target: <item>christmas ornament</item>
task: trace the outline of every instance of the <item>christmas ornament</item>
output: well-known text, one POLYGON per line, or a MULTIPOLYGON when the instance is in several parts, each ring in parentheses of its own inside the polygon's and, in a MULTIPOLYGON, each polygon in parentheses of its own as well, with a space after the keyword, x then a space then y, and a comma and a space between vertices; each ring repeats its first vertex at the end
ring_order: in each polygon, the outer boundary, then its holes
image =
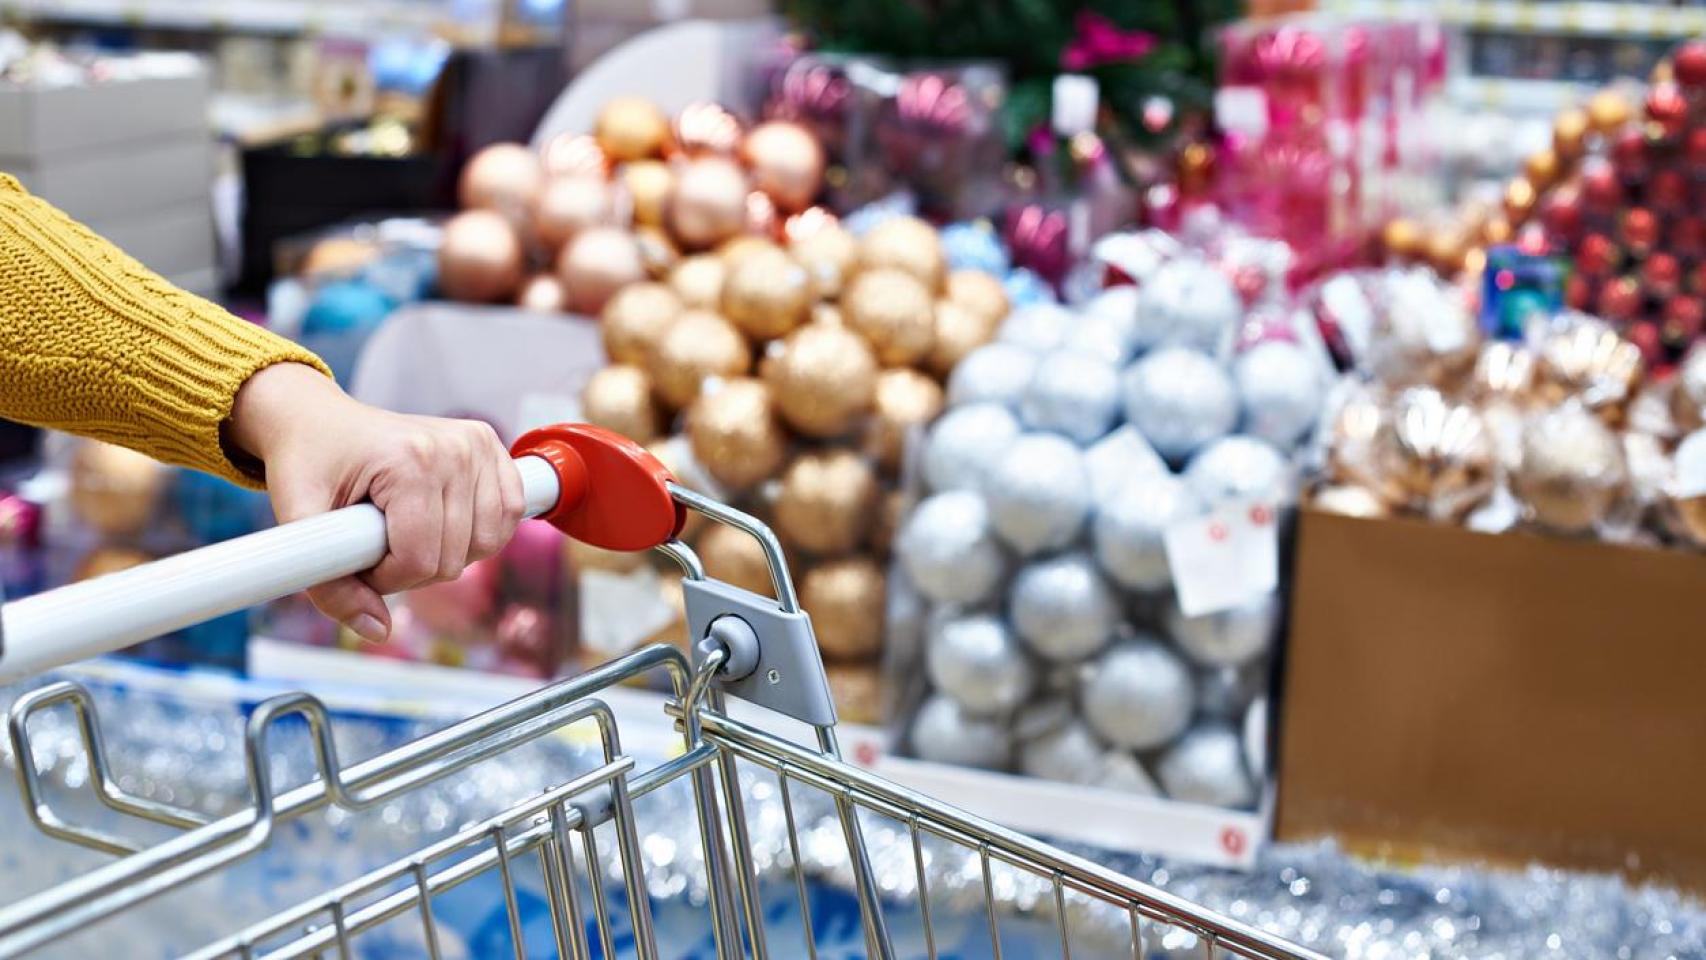
POLYGON ((1245 310, 1232 282, 1215 267, 1201 260, 1183 257, 1163 264, 1143 287, 1137 306, 1134 334, 1139 348, 1173 345, 1190 347, 1214 355, 1227 346, 1245 310))
POLYGON ((1312 429, 1323 403, 1327 384, 1324 372, 1313 355, 1299 344, 1280 341, 1268 341, 1259 344, 1239 356, 1233 367, 1233 379, 1242 400, 1244 431, 1269 442, 1282 449, 1288 449, 1312 429))
POLYGON ((873 415, 867 427, 865 438, 865 448, 883 468, 893 471, 900 467, 908 436, 915 430, 922 431, 941 411, 944 402, 943 389, 930 377, 911 369, 897 368, 881 372, 875 382, 873 415))
POLYGON ((949 405, 954 406, 982 403, 997 403, 1017 411, 1020 398, 1031 379, 1038 363, 1037 354, 1026 348, 1012 343, 996 341, 977 348, 965 356, 949 376, 947 394, 949 405))
POLYGON ((1094 785, 1100 788, 1133 795, 1153 797, 1161 795, 1160 787, 1136 758, 1122 752, 1109 752, 1104 754, 1102 770, 1094 785))
POLYGON ((669 286, 655 282, 639 282, 623 287, 608 300, 601 314, 600 330, 606 354, 613 362, 641 366, 650 364, 654 353, 667 328, 680 317, 684 309, 682 301, 669 286))
POLYGON ((602 177, 578 176, 554 178, 544 188, 534 209, 533 225, 538 241, 554 253, 579 233, 594 226, 610 226, 616 224, 615 199, 611 187, 602 177))
POLYGON ((1169 473, 1167 465, 1136 429, 1127 424, 1118 428, 1088 449, 1085 458, 1094 503, 1102 504, 1121 494, 1121 489, 1127 481, 1150 474, 1169 473))
POLYGON ((717 247, 715 253, 724 261, 725 265, 731 272, 746 260, 749 255, 761 252, 771 252, 779 250, 769 236, 751 233, 734 236, 717 247))
POLYGON ((825 562, 810 569, 801 580, 800 602, 811 618, 814 634, 824 655, 833 660, 859 661, 874 658, 881 652, 883 636, 882 612, 885 599, 885 577, 880 567, 868 556, 855 556, 825 562))
POLYGON ((793 429, 812 437, 836 437, 848 432, 871 410, 877 373, 876 358, 863 339, 845 328, 813 323, 797 330, 772 348, 762 365, 762 376, 774 391, 782 418, 793 429))
POLYGON ((595 121, 593 135, 605 154, 615 162, 635 161, 660 155, 670 140, 670 124, 668 119, 654 103, 641 97, 623 96, 612 99, 605 104, 595 121))
POLYGON ((1094 355, 1071 349, 1060 349, 1043 356, 1038 362, 1031 380, 1019 398, 1020 421, 1028 428, 1059 433, 1081 444, 1091 443, 1107 433, 1114 422, 1120 407, 1119 376, 1115 368, 1094 355))
POLYGON ((1180 801, 1232 808, 1247 807, 1256 801, 1256 789, 1244 765, 1243 752, 1238 735, 1222 724, 1203 724, 1188 732, 1156 761, 1156 774, 1168 797, 1180 801))
MULTIPOLYGON (((728 495, 695 456, 689 438, 683 434, 677 434, 646 445, 646 450, 660 462, 683 486, 716 499, 728 499, 728 495)), ((683 528, 678 537, 685 541, 692 541, 699 528, 709 521, 695 511, 688 511, 683 528)))
POLYGON ((997 334, 997 340, 1016 344, 1039 354, 1054 348, 1062 343, 1067 333, 1077 321, 1077 317, 1070 311, 1056 303, 1046 302, 1016 307, 1001 325, 997 334))
POLYGON ((811 273, 814 289, 824 298, 838 298, 847 280, 853 275, 857 262, 857 240, 834 220, 833 216, 820 208, 814 208, 789 220, 788 237, 788 252, 811 273))
POLYGON ((1595 94, 1588 102, 1586 110, 1591 128, 1602 135, 1609 135, 1620 129, 1632 116, 1632 106, 1628 100, 1620 91, 1607 89, 1595 94))
POLYGON ((1678 426, 1684 431, 1692 431, 1706 424, 1706 345, 1698 344, 1688 350, 1677 367, 1671 397, 1670 411, 1678 426))
POLYGON ((1381 425, 1376 454, 1382 492, 1396 502, 1409 505, 1433 517, 1461 517, 1490 494, 1495 463, 1493 442, 1479 413, 1472 407, 1451 403, 1432 387, 1417 387, 1404 391, 1396 400, 1392 416, 1381 425))
POLYGON ((946 299, 984 319, 991 330, 1008 314, 1010 305, 1006 293, 999 280, 988 272, 972 269, 956 269, 947 275, 944 295, 946 299))
POLYGON ((912 275, 897 269, 867 268, 855 277, 844 292, 841 303, 847 323, 870 342, 880 362, 888 366, 913 366, 925 358, 934 343, 934 301, 929 290, 912 275))
POLYGON ((1025 555, 1061 548, 1072 542, 1083 527, 1089 508, 1088 477, 1080 450, 1067 439, 1047 433, 1024 433, 1002 451, 984 480, 983 491, 989 503, 992 524, 1003 541, 1025 555))
POLYGON ((1086 721, 1101 738, 1124 749, 1145 750, 1156 748, 1179 736, 1189 724, 1195 708, 1193 678, 1183 662, 1159 643, 1147 638, 1116 645, 1095 663, 1084 665, 1080 698, 1086 721))
POLYGON ((765 242, 765 249, 755 250, 730 267, 722 288, 721 305, 723 314, 748 336, 756 340, 772 339, 783 336, 806 321, 816 296, 808 271, 785 252, 765 242))
POLYGON ((740 168, 731 161, 715 158, 693 160, 679 172, 668 200, 666 217, 672 233, 685 248, 702 249, 712 247, 742 231, 746 223, 748 183, 740 168))
POLYGON ((715 311, 719 305, 727 270, 725 262, 715 255, 701 254, 683 259, 670 273, 669 285, 686 307, 715 311))
POLYGON ((1166 527, 1201 513, 1202 506, 1183 480, 1165 471, 1125 476, 1114 496, 1097 497, 1097 509, 1091 523, 1092 537, 1096 559, 1108 576, 1122 586, 1139 591, 1159 591, 1172 585, 1172 575, 1163 540, 1166 527))
POLYGON ((1114 595, 1087 554, 1073 552, 1031 562, 1018 570, 1009 593, 1009 610, 1015 629, 1033 651, 1049 660, 1064 662, 1080 661, 1101 649, 1110 639, 1119 611, 1114 595))
POLYGON ((662 227, 647 225, 640 225, 634 231, 635 240, 640 249, 642 260, 646 267, 647 275, 655 280, 668 278, 682 258, 673 241, 662 227))
POLYGON ((564 285, 570 310, 597 315, 614 294, 624 287, 647 279, 646 268, 639 247, 632 234, 621 228, 600 226, 583 229, 563 249, 557 264, 557 273, 564 285))
POLYGON ((1095 785, 1101 776, 1107 751, 1086 725, 1079 721, 1069 718, 1031 738, 1021 738, 1018 748, 1018 768, 1023 775, 1067 783, 1095 785))
POLYGON ((934 491, 960 489, 982 491, 987 476, 1004 460, 1020 429, 1016 418, 1005 407, 988 403, 973 403, 951 409, 932 426, 926 440, 922 461, 922 472, 927 485, 934 491))
POLYGON ((458 203, 465 210, 489 210, 502 216, 507 222, 518 226, 526 224, 545 185, 545 174, 540 159, 526 146, 515 143, 495 143, 480 150, 471 157, 463 168, 458 181, 458 203))
POLYGON ((415 618, 429 629, 440 635, 455 638, 467 638, 476 633, 495 611, 501 572, 500 563, 494 558, 487 558, 467 565, 460 576, 454 579, 421 586, 405 594, 405 603, 415 618))
POLYGON ((918 591, 933 601, 969 605, 982 602, 991 596, 1005 574, 1005 556, 995 540, 984 499, 971 491, 951 490, 933 495, 921 502, 900 530, 895 547, 902 568, 918 591))
POLYGON ((987 614, 974 614, 946 620, 934 626, 927 635, 925 655, 927 675, 934 686, 954 699, 967 713, 977 716, 1005 715, 1020 705, 1029 694, 1035 684, 1035 672, 1020 643, 1000 618, 987 614))
POLYGON ((785 453, 785 437, 776 420, 772 395, 768 387, 759 380, 736 376, 701 392, 687 410, 686 429, 695 457, 719 483, 736 490, 748 488, 774 475, 781 466, 785 453))
POLYGON ((909 737, 914 753, 922 760, 962 766, 998 769, 1008 765, 1011 749, 1009 734, 1005 726, 999 722, 971 717, 947 696, 933 695, 922 704, 912 722, 909 737))
POLYGON ((1266 651, 1277 628, 1278 607, 1276 598, 1271 594, 1264 595, 1228 609, 1193 617, 1186 617, 1176 604, 1170 607, 1166 616, 1167 631, 1179 648, 1194 661, 1207 667, 1242 666, 1266 651))
POLYGON ((921 283, 929 297, 942 288, 946 274, 946 259, 937 231, 924 221, 915 217, 902 215, 890 218, 875 226, 859 240, 859 262, 861 269, 869 271, 894 269, 909 274, 921 283))
POLYGON ((969 352, 987 343, 994 337, 997 322, 952 300, 937 300, 934 311, 933 344, 926 361, 928 368, 939 377, 948 376, 969 352))
POLYGON ((682 109, 676 116, 671 125, 672 147, 690 159, 705 157, 732 157, 738 150, 743 132, 741 122, 722 105, 711 102, 696 102, 682 109))
POLYGON ((521 243, 509 221, 500 214, 485 209, 472 209, 455 215, 444 224, 438 257, 438 285, 447 298, 469 302, 490 302, 509 298, 523 278, 524 254, 521 243))
POLYGON ((497 555, 507 594, 512 598, 535 604, 548 605, 554 603, 566 585, 564 560, 569 538, 543 520, 523 520, 510 540, 497 555))
POLYGON ((559 279, 554 274, 538 274, 526 279, 516 297, 516 305, 525 310, 551 313, 562 312, 566 306, 566 293, 559 279))
POLYGON ((1586 533, 1603 519, 1626 487, 1627 475, 1620 446, 1613 432, 1584 407, 1573 403, 1537 415, 1525 425, 1522 435, 1522 462, 1511 478, 1512 491, 1527 505, 1536 522, 1563 533, 1586 533))
POLYGON ((1383 273, 1379 288, 1381 309, 1376 309, 1367 341, 1370 367, 1380 381, 1396 385, 1449 383, 1473 365, 1479 340, 1478 326, 1457 292, 1425 268, 1383 273))
POLYGON ((883 673, 880 664, 868 664, 826 663, 825 667, 826 677, 840 722, 875 726, 883 723, 885 718, 883 673))
POLYGON ((825 161, 823 148, 815 137, 802 126, 788 121, 771 121, 757 126, 748 133, 741 147, 742 158, 752 172, 754 186, 765 193, 783 210, 793 212, 808 207, 821 188, 825 161))
POLYGON ((1198 501, 1210 507, 1230 502, 1251 502, 1286 507, 1295 501, 1296 480, 1290 463, 1269 443, 1249 436, 1237 435, 1221 438, 1209 444, 1191 460, 1184 473, 1185 482, 1198 501))
POLYGON ((702 382, 710 376, 735 377, 747 374, 752 362, 748 345, 735 328, 717 314, 689 308, 664 330, 650 359, 649 370, 659 395, 671 406, 678 409, 684 408, 698 396, 702 382))
POLYGON ((1488 341, 1480 350, 1472 376, 1471 389, 1474 396, 1480 400, 1521 402, 1527 399, 1536 382, 1536 355, 1525 346, 1504 341, 1488 341))
POLYGON ((857 548, 867 533, 877 507, 878 491, 875 474, 865 459, 847 448, 804 453, 795 458, 781 478, 781 487, 774 506, 774 518, 779 532, 790 542, 818 555, 842 555, 857 548))
POLYGON ((651 442, 659 433, 660 415, 654 403, 650 379, 640 367, 626 365, 611 365, 600 370, 592 376, 582 394, 583 415, 586 422, 620 433, 642 444, 651 442))
POLYGON ((1231 380, 1219 364, 1198 351, 1182 347, 1163 347, 1148 354, 1126 371, 1121 383, 1126 419, 1137 428, 1163 457, 1175 462, 1184 460, 1211 440, 1229 433, 1236 424, 1239 411, 1238 396, 1231 380))
POLYGON ((1133 324, 1128 320, 1106 313, 1086 312, 1070 329, 1062 340, 1062 347, 1087 353, 1114 367, 1123 367, 1131 359, 1134 348, 1133 324))
POLYGON ((1638 347, 1621 337, 1609 324, 1589 316, 1577 314, 1566 316, 1557 328, 1543 338, 1539 347, 1537 370, 1544 398, 1554 405, 1569 397, 1577 397, 1591 409, 1620 408, 1631 396, 1644 375, 1644 364, 1638 347))
POLYGON ((595 138, 588 134, 574 135, 560 133, 547 142, 542 151, 542 161, 547 177, 578 176, 590 176, 607 177, 610 168, 609 160, 595 138))
POLYGON ((1232 723, 1242 723, 1250 705, 1262 690, 1266 689, 1268 669, 1265 661, 1255 661, 1244 667, 1219 667, 1198 673, 1196 681, 1196 706, 1198 714, 1232 723))
POLYGON ((762 596, 774 597, 774 587, 766 556, 757 538, 741 530, 723 523, 709 523, 695 545, 695 550, 704 564, 707 576, 762 596))
POLYGON ((632 211, 632 220, 638 225, 661 227, 665 224, 666 201, 674 186, 674 175, 669 165, 659 160, 638 160, 623 165, 618 174, 618 181, 626 192, 632 211))
POLYGON ((165 467, 146 455, 112 444, 87 440, 79 443, 71 458, 69 502, 74 513, 92 528, 107 536, 122 537, 133 535, 142 530, 154 515, 157 503, 169 476, 165 467))

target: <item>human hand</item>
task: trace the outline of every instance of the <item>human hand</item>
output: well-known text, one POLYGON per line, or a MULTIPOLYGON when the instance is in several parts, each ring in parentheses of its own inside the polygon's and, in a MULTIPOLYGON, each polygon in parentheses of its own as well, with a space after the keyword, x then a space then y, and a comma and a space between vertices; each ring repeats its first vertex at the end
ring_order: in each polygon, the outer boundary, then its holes
POLYGON ((390 616, 382 596, 433 582, 455 579, 468 563, 494 554, 509 541, 523 515, 523 484, 509 454, 491 427, 483 423, 398 414, 356 402, 325 375, 303 364, 283 363, 263 368, 246 381, 235 399, 227 436, 230 443, 264 463, 269 494, 277 520, 283 523, 368 500, 384 512, 388 544, 386 556, 369 572, 323 584, 307 592, 315 607, 369 641, 383 641, 390 632, 390 616))

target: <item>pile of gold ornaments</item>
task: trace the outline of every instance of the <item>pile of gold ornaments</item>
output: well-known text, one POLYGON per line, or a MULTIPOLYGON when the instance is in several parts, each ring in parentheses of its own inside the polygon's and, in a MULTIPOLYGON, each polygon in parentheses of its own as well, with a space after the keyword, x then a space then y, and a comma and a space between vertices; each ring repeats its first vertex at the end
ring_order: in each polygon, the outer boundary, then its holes
MULTIPOLYGON (((500 142, 474 154, 461 173, 458 195, 463 211, 445 223, 439 257, 439 286, 445 297, 466 302, 513 303, 533 310, 599 314, 617 291, 644 280, 669 281, 696 306, 718 307, 702 301, 706 290, 721 290, 722 272, 708 269, 740 251, 758 252, 812 228, 827 215, 812 204, 822 185, 825 157, 820 143, 799 124, 773 120, 748 129, 733 114, 713 103, 694 104, 672 118, 646 99, 627 97, 608 102, 590 134, 558 136, 537 152, 521 144, 500 142)), ((803 241, 817 283, 835 284, 836 249, 803 241)), ((763 272, 750 272, 739 278, 749 291, 741 315, 752 319, 767 306, 763 272)))
MULTIPOLYGON (((582 394, 585 419, 647 443, 684 482, 760 516, 777 531, 789 557, 802 604, 813 620, 845 720, 878 722, 888 544, 902 507, 898 476, 908 439, 943 408, 943 381, 965 354, 992 339, 1009 306, 997 278, 977 271, 949 271, 937 230, 911 216, 889 219, 856 239, 827 211, 812 209, 790 219, 779 237, 748 234, 711 252, 690 255, 659 279, 634 282, 613 293, 600 316, 609 365, 593 377, 582 394)), ((688 533, 711 576, 772 596, 770 577, 755 540, 732 529, 704 523, 688 533)))

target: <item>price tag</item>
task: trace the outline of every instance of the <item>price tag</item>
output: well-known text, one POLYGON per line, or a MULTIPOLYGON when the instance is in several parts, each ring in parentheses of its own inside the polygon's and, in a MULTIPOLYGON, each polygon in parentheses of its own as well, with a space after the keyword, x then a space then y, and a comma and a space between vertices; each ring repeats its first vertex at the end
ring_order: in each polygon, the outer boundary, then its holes
POLYGON ((1164 533, 1164 543, 1180 608, 1187 617, 1199 616, 1238 606, 1277 589, 1278 554, 1276 509, 1262 502, 1224 505, 1200 516, 1170 526, 1164 533))

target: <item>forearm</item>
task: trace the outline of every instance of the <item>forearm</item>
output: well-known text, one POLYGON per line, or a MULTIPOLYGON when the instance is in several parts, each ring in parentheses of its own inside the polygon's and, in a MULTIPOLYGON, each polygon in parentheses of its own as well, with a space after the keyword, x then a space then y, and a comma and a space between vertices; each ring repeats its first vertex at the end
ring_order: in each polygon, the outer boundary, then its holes
POLYGON ((280 362, 305 363, 325 373, 324 365, 307 351, 174 286, 48 204, 23 192, 11 179, 0 174, 0 417, 60 429, 125 445, 165 461, 208 471, 253 485, 260 478, 231 460, 221 437, 240 389, 253 373, 280 362))

